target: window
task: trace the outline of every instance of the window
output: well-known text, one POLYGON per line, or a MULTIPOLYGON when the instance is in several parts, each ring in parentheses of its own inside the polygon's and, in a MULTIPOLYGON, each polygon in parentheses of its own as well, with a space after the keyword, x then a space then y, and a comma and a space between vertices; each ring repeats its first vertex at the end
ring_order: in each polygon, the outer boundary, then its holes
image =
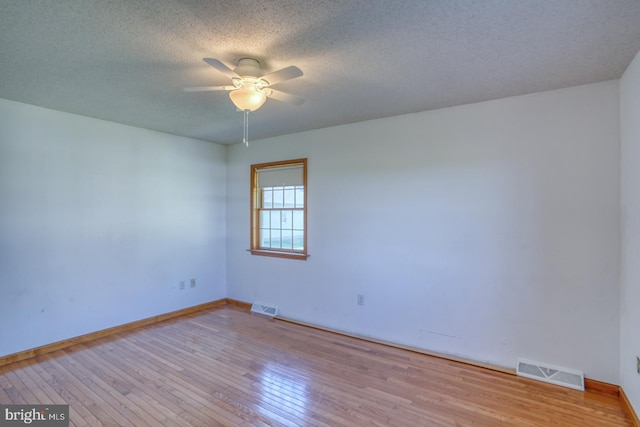
POLYGON ((251 252, 255 255, 263 255, 306 260, 307 256, 306 221, 306 159, 283 161, 251 165, 251 252))

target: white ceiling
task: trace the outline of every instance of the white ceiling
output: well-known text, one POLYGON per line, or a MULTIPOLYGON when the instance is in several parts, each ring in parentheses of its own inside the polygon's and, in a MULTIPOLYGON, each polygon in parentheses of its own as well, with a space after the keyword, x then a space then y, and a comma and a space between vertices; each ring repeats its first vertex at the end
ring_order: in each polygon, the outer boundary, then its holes
POLYGON ((279 90, 302 96, 308 101, 298 107, 270 100, 250 117, 250 138, 255 139, 300 131, 619 78, 640 48, 640 0, 342 0, 244 0, 222 1, 192 0, 0 0, 0 97, 102 119, 220 143, 234 143, 242 140, 242 114, 236 111, 225 92, 185 93, 183 87, 229 84, 229 79, 202 61, 204 57, 218 58, 232 67, 241 56, 258 58, 268 73, 293 64, 303 70, 304 76, 275 86, 279 90))

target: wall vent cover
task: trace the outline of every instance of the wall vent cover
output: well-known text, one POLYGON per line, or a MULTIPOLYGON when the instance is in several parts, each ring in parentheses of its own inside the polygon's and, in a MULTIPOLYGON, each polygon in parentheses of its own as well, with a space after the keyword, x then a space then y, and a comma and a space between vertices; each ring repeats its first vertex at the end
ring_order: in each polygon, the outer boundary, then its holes
POLYGON ((251 307, 251 312, 252 312, 273 317, 277 315, 278 313, 278 308, 274 306, 269 305, 257 302, 254 302, 251 307))
POLYGON ((518 359, 516 371, 517 375, 554 384, 567 387, 578 390, 584 391, 584 374, 580 371, 544 364, 523 359, 518 359))

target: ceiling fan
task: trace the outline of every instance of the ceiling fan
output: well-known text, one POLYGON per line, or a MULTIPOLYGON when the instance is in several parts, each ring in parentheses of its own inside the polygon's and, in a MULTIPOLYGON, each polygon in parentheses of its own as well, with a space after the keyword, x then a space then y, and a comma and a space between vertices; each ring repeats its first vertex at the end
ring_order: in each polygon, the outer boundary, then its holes
POLYGON ((232 85, 220 86, 188 87, 183 90, 187 92, 218 91, 229 91, 230 99, 238 109, 245 112, 254 111, 262 106, 268 97, 279 101, 296 105, 302 104, 305 100, 300 97, 276 90, 270 86, 302 76, 303 72, 297 66, 290 66, 274 72, 264 75, 260 67, 259 60, 252 58, 243 58, 238 61, 238 66, 233 70, 218 59, 210 58, 202 58, 205 62, 231 79, 232 85))

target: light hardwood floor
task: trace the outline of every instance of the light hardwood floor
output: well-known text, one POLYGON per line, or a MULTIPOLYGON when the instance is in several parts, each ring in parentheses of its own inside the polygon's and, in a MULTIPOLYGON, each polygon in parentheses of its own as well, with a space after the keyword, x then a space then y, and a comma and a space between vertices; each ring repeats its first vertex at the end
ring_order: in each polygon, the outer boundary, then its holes
POLYGON ((205 311, 74 346, 32 359, 0 367, 0 403, 39 404, 69 404, 72 426, 267 426, 350 426, 361 425, 396 426, 632 426, 631 420, 616 397, 592 392, 585 393, 450 361, 251 314, 245 309, 229 306, 214 310, 205 311))

